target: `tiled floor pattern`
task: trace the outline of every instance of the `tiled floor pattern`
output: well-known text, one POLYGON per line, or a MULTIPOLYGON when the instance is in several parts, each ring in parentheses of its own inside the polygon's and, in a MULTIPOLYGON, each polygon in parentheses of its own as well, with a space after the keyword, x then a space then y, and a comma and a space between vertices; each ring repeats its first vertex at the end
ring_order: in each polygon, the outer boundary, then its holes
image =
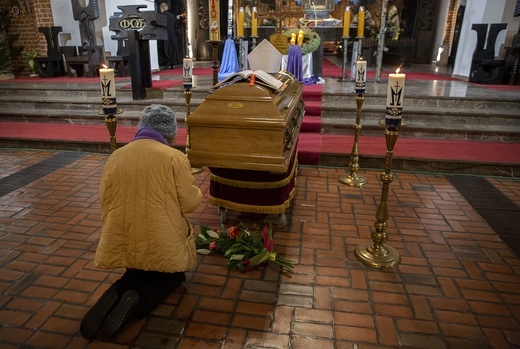
MULTIPOLYGON (((399 251, 402 261, 399 267, 386 270, 369 268, 357 261, 353 253, 358 244, 369 241, 381 195, 379 171, 359 171, 369 182, 362 189, 349 187, 337 182, 346 169, 300 167, 296 197, 287 212, 288 226, 275 232, 275 250, 295 261, 294 273, 281 273, 276 267, 262 267, 247 273, 227 272, 224 258, 214 255, 202 256, 196 269, 188 273, 188 280, 148 317, 130 325, 114 341, 101 337, 89 342, 79 335, 79 324, 86 311, 121 273, 96 270, 92 263, 100 226, 100 209, 96 192, 106 155, 85 154, 79 159, 0 197, 0 348, 257 348, 318 349, 389 348, 520 348, 520 261, 446 177, 440 174, 396 173, 389 192, 388 244, 399 251)), ((53 152, 1 149, 0 154, 0 178, 9 176, 53 156, 53 152)), ((189 218, 196 227, 200 224, 217 226, 219 217, 215 207, 208 204, 209 178, 207 170, 195 177, 204 193, 203 203, 189 218)), ((520 180, 494 177, 487 180, 518 205, 520 199, 520 180)), ((276 217, 234 214, 228 214, 228 225, 239 221, 276 222, 276 217)))

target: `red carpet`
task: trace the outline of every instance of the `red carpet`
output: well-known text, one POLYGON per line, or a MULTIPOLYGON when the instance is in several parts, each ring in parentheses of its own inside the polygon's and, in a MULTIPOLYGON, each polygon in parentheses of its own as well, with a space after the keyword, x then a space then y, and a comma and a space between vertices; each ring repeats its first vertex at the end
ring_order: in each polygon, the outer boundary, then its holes
MULTIPOLYGON (((406 80, 440 80, 455 81, 457 80, 446 74, 431 73, 425 72, 407 72, 405 67, 402 72, 406 74, 406 80)), ((341 67, 338 67, 336 64, 325 58, 323 60, 322 73, 323 77, 328 77, 341 78, 341 67)), ((375 79, 375 68, 371 67, 367 72, 367 79, 375 79)), ((388 79, 388 75, 393 72, 381 70, 380 75, 380 79, 388 79)), ((350 60, 347 66, 346 78, 350 77, 350 60)))
MULTIPOLYGON (((166 89, 172 87, 181 85, 183 83, 182 80, 152 80, 152 88, 159 89, 166 89)), ((122 86, 121 89, 132 89, 132 85, 130 84, 128 85, 122 86)))
MULTIPOLYGON (((67 76, 60 76, 62 77, 47 78, 33 77, 17 78, 4 81, 8 82, 33 83, 93 83, 100 84, 100 78, 98 77, 91 78, 83 77, 72 78, 67 76)), ((116 81, 122 81, 129 80, 130 82, 130 77, 118 78, 116 76, 116 81)))
MULTIPOLYGON (((396 158, 432 159, 507 164, 520 164, 520 144, 504 143, 432 140, 399 137, 394 150, 396 158)), ((104 124, 100 120, 100 125, 48 124, 42 123, 2 122, 0 129, 0 138, 7 139, 20 139, 48 141, 102 142, 109 143, 109 134, 104 124)), ((353 144, 353 135, 323 135, 305 132, 299 135, 299 154, 305 161, 299 164, 318 164, 320 153, 343 154, 349 157, 353 144)), ((384 136, 378 137, 359 136, 359 151, 361 155, 374 155, 384 157, 386 152, 384 136)), ((126 144, 132 139, 136 131, 136 126, 117 126, 116 137, 119 144, 126 144)), ((175 144, 182 148, 186 142, 185 129, 180 128, 175 144)))
POLYGON ((316 150, 321 148, 321 146, 311 146, 308 144, 308 140, 312 139, 311 135, 318 135, 317 140, 313 139, 313 143, 320 142, 321 144, 321 136, 322 122, 321 118, 322 108, 322 103, 323 85, 304 85, 302 97, 306 105, 305 108, 305 115, 300 130, 298 146, 298 163, 304 165, 318 165, 320 160, 320 152, 316 150))
POLYGON ((520 86, 514 85, 505 85, 485 84, 477 84, 475 83, 476 86, 480 86, 486 88, 494 90, 503 91, 520 91, 520 86))

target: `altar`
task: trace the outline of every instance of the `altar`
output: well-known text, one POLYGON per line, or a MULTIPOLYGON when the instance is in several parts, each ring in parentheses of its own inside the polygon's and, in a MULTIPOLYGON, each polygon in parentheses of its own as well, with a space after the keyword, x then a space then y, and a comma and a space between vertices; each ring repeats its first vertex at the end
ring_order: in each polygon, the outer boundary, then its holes
MULTIPOLYGON (((312 77, 313 73, 313 53, 309 53, 302 56, 302 78, 308 78, 312 77)), ((283 70, 287 70, 288 56, 289 55, 284 55, 282 56, 281 69, 283 70)))

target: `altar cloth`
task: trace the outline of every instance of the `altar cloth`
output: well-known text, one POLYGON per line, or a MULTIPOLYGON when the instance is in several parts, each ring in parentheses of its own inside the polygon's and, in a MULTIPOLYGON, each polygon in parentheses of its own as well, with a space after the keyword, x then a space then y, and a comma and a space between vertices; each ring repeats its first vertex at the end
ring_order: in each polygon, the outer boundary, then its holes
MULTIPOLYGON (((302 79, 309 78, 313 75, 313 68, 312 53, 308 53, 308 54, 302 56, 302 79)), ((283 55, 282 58, 282 70, 287 70, 288 56, 289 55, 283 55)))

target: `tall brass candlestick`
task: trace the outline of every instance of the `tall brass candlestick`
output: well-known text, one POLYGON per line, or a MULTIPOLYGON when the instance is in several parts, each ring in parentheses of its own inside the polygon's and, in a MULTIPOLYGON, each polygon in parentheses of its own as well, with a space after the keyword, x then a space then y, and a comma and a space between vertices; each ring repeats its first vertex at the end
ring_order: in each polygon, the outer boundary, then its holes
POLYGON ((376 214, 376 221, 374 225, 375 229, 371 234, 372 242, 363 243, 357 246, 355 250, 355 256, 360 262, 368 266, 376 268, 392 268, 397 266, 401 263, 401 258, 397 250, 390 246, 384 244, 388 241, 387 227, 387 223, 389 216, 387 204, 389 188, 390 183, 394 180, 394 176, 391 171, 392 167, 393 151, 396 142, 398 138, 398 128, 390 125, 385 131, 386 148, 387 146, 385 168, 384 173, 379 176, 383 184, 382 189, 381 201, 376 214))
MULTIPOLYGON (((186 128, 186 144, 185 153, 188 157, 188 153, 191 148, 191 145, 190 130, 188 122, 188 118, 191 113, 190 101, 191 101, 192 92, 190 88, 185 88, 184 90, 185 104, 186 116, 185 120, 186 128)), ((202 168, 196 168, 192 167, 192 174, 197 174, 201 172, 202 172, 202 168)))
POLYGON ((343 51, 342 70, 342 75, 340 80, 338 80, 342 82, 346 81, 346 77, 345 79, 346 73, 346 69, 348 57, 347 53, 348 43, 349 36, 344 36, 342 37, 343 43, 343 51))
POLYGON ((349 165, 350 174, 341 176, 338 180, 342 183, 351 186, 360 187, 368 181, 363 177, 358 175, 357 172, 359 169, 359 151, 358 146, 359 136, 359 132, 361 128, 360 119, 362 106, 364 101, 364 94, 358 94, 356 100, 357 106, 356 119, 356 123, 354 126, 355 133, 354 134, 354 144, 351 153, 351 157, 349 165))

